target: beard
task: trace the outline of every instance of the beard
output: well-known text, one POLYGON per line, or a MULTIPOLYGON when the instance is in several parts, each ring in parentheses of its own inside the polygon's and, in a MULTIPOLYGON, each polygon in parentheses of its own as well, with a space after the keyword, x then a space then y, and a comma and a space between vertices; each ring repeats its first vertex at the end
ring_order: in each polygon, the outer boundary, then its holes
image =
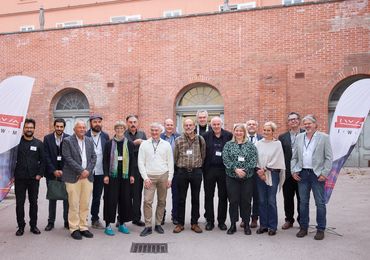
POLYGON ((92 127, 92 129, 93 131, 98 133, 99 132, 101 131, 102 127, 100 126, 96 126, 92 127))
POLYGON ((30 131, 26 131, 24 134, 25 136, 29 138, 33 136, 34 133, 30 131))

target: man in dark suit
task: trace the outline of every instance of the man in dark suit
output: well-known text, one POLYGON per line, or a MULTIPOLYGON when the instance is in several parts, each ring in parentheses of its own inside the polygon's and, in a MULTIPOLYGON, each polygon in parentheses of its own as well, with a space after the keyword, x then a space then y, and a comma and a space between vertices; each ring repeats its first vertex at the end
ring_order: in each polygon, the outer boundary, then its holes
POLYGON ((102 121, 103 119, 101 115, 95 115, 90 116, 90 128, 87 132, 85 136, 92 137, 94 144, 94 148, 97 158, 96 164, 93 173, 94 177, 92 197, 91 212, 91 217, 92 227, 98 229, 104 229, 104 227, 99 220, 99 213, 101 196, 103 191, 104 185, 103 159, 103 153, 106 142, 109 141, 109 135, 102 130, 102 121))
POLYGON ((62 179, 66 184, 66 188, 68 193, 69 210, 68 215, 69 228, 72 238, 77 240, 81 240, 83 236, 91 239, 93 235, 88 229, 88 222, 89 204, 93 187, 93 172, 96 162, 96 155, 94 149, 94 143, 91 137, 85 136, 86 132, 86 123, 83 121, 76 121, 74 128, 74 134, 64 139, 62 150, 62 152, 64 159, 64 165, 62 179))
MULTIPOLYGON (((259 203, 257 188, 257 183, 256 181, 257 175, 256 173, 253 177, 253 183, 252 210, 251 220, 250 227, 252 228, 256 228, 259 215, 259 209, 258 211, 259 203)), ((258 127, 258 122, 255 120, 251 119, 246 122, 247 134, 248 141, 254 144, 258 141, 262 139, 261 135, 257 133, 258 127)), ((241 225, 241 227, 243 223, 242 221, 241 225)))
MULTIPOLYGON (((54 132, 49 134, 44 137, 44 150, 46 167, 45 174, 46 180, 48 185, 49 181, 55 179, 60 181, 63 174, 63 168, 64 162, 62 154, 62 147, 63 139, 70 135, 64 133, 66 123, 64 119, 54 119, 54 132)), ((45 231, 49 231, 53 229, 56 216, 56 200, 49 200, 49 212, 48 223, 46 227, 45 226, 45 231)), ((63 209, 64 227, 68 229, 68 200, 63 200, 63 209)))
POLYGON ((286 169, 286 176, 285 181, 283 185, 284 209, 285 213, 285 222, 281 228, 285 230, 292 227, 295 220, 294 217, 294 197, 296 194, 297 202, 297 220, 299 223, 299 215, 300 199, 298 189, 298 184, 296 180, 292 177, 291 172, 291 163, 292 153, 296 138, 299 133, 304 132, 304 130, 300 128, 300 115, 295 112, 289 113, 287 118, 288 128, 289 128, 287 132, 280 135, 278 139, 279 139, 282 145, 284 153, 286 169))
POLYGON ((226 179, 225 167, 222 158, 222 151, 225 144, 232 139, 232 134, 222 128, 223 123, 221 117, 212 117, 211 124, 212 130, 202 134, 206 144, 206 155, 203 167, 205 198, 205 217, 207 222, 205 228, 206 230, 211 231, 214 227, 214 222, 215 218, 214 213, 214 195, 216 184, 217 182, 218 196, 218 215, 217 213, 218 227, 222 230, 227 230, 227 226, 225 224, 227 213, 227 202, 226 179))

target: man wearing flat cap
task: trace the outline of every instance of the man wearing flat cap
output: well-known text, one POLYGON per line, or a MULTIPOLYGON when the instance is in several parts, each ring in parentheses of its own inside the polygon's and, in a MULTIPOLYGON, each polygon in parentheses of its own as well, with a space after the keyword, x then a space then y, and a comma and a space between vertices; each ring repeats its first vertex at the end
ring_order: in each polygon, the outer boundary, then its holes
POLYGON ((102 130, 102 116, 98 114, 94 114, 90 116, 90 129, 87 131, 86 136, 92 137, 94 145, 94 149, 97 156, 97 159, 95 167, 93 171, 94 178, 92 195, 91 214, 91 224, 93 228, 100 229, 104 229, 104 227, 99 220, 99 213, 101 196, 103 191, 104 184, 103 161, 103 153, 106 142, 109 140, 109 135, 102 130))

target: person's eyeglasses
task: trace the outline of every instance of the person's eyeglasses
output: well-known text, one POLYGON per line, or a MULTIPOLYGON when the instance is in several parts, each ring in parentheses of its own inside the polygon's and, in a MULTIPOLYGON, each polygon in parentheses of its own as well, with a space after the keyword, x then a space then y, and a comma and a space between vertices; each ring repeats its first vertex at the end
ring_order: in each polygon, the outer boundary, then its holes
POLYGON ((288 121, 298 121, 300 119, 298 118, 289 118, 288 121))

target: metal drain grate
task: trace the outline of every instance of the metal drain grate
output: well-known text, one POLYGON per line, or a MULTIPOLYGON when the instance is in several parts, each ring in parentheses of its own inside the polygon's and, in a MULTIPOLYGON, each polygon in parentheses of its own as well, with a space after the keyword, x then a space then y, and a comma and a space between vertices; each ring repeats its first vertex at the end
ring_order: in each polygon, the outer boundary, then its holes
POLYGON ((130 252, 133 253, 168 253, 168 244, 166 243, 132 243, 131 249, 130 252))

